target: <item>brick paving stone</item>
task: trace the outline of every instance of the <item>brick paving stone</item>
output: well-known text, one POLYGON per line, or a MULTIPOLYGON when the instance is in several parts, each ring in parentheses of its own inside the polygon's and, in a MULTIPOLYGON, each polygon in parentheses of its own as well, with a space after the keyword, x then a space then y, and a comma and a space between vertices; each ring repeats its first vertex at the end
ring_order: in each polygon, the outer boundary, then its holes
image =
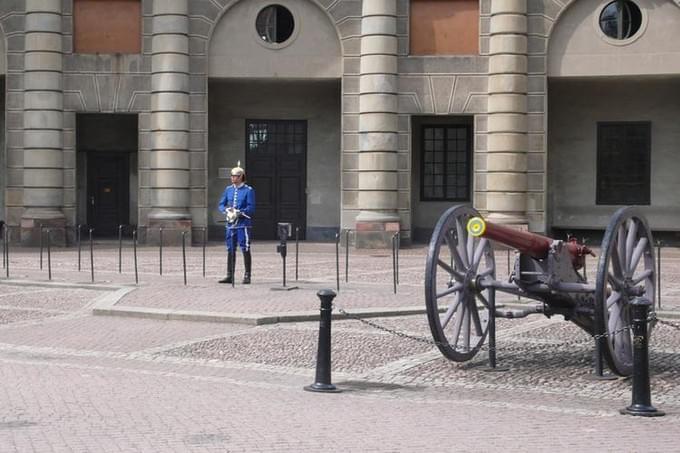
MULTIPOLYGON (((677 451, 676 425, 680 419, 680 336, 677 329, 659 324, 653 331, 651 357, 653 403, 669 415, 653 420, 620 416, 617 410, 630 403, 630 380, 603 382, 587 380, 592 368, 589 337, 569 322, 539 316, 498 322, 499 361, 511 369, 505 373, 484 373, 486 353, 481 351, 470 363, 458 364, 446 361, 434 347, 381 331, 354 320, 333 321, 333 380, 345 392, 328 396, 301 391, 313 381, 318 322, 302 322, 258 327, 229 324, 90 316, 92 303, 110 291, 50 286, 19 286, 0 283, 0 311, 21 313, 0 328, 0 451, 192 452, 217 451, 490 451, 677 451)), ((143 249, 140 262, 145 266, 140 286, 120 301, 158 307, 237 310, 253 313, 280 311, 318 310, 317 287, 335 287, 333 244, 304 244, 309 263, 304 271, 306 290, 274 292, 281 259, 266 248, 274 244, 258 244, 256 285, 231 289, 214 282, 223 272, 223 250, 215 245, 209 248, 208 280, 201 277, 200 249, 191 249, 188 289, 183 286, 178 250, 167 250, 163 278, 154 273, 155 249, 143 249)), ((349 259, 353 269, 349 286, 343 283, 335 305, 352 308, 417 306, 422 303, 424 248, 405 249, 399 258, 405 270, 397 296, 391 295, 391 270, 384 252, 358 252, 349 259)), ((99 243, 97 283, 130 284, 129 266, 121 276, 117 272, 117 250, 108 243, 99 243)), ((375 319, 380 325, 426 338, 430 337, 425 315, 375 319)), ((89 281, 89 273, 73 269, 73 250, 55 253, 55 281, 79 283, 89 281)), ((20 250, 11 256, 18 277, 46 283, 46 273, 36 270, 36 252, 20 250)), ((665 251, 669 269, 680 262, 674 249, 665 251)))

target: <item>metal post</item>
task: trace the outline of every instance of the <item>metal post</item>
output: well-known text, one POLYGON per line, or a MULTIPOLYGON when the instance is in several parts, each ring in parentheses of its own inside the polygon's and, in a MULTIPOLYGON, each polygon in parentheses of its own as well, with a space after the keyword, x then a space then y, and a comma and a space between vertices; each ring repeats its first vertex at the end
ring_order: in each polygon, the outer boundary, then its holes
POLYGON ((509 367, 498 367, 497 364, 496 329, 496 320, 495 297, 495 288, 489 288, 489 301, 488 299, 489 307, 488 336, 489 352, 489 366, 483 370, 489 372, 501 372, 508 371, 509 367))
POLYGON ((335 240, 336 262, 336 286, 338 292, 340 289, 340 284, 339 263, 339 251, 340 233, 338 232, 335 236, 335 240))
POLYGON ((3 223, 0 229, 0 235, 2 236, 3 246, 2 252, 3 268, 5 268, 6 264, 6 255, 5 257, 6 251, 5 228, 5 224, 3 223))
POLYGON ((47 246, 48 268, 48 280, 52 281, 50 280, 52 279, 51 266, 51 229, 47 228, 46 230, 47 236, 47 246))
POLYGON ((122 232, 123 226, 122 224, 118 226, 118 246, 119 244, 118 256, 119 260, 118 261, 118 266, 119 274, 122 273, 122 232))
POLYGON ((6 278, 9 278, 10 260, 10 246, 9 242, 10 238, 10 233, 9 226, 5 223, 4 228, 5 247, 6 261, 6 268, 5 266, 6 274, 6 278))
POLYGON ((618 378, 612 374, 606 373, 604 371, 602 348, 606 345, 602 344, 607 340, 604 338, 599 338, 595 340, 595 347, 593 355, 594 364, 595 370, 593 374, 588 378, 591 380, 599 380, 603 381, 608 380, 614 380, 618 378))
POLYGON ((309 386, 305 386, 303 390, 315 392, 341 392, 335 385, 331 384, 331 332, 332 302, 336 295, 336 293, 329 289, 318 291, 317 295, 321 301, 320 306, 320 321, 318 345, 315 382, 309 386))
POLYGON ((78 258, 78 270, 80 273, 81 269, 81 230, 83 225, 78 223, 77 228, 77 238, 78 258))
POLYGON ((94 282, 94 264, 93 245, 93 237, 92 239, 93 233, 94 228, 89 228, 89 233, 90 253, 91 274, 91 281, 94 282))
POLYGON ((187 283, 186 262, 186 254, 185 243, 186 231, 182 231, 182 252, 183 268, 184 284, 186 287, 187 283))
POLYGON ((395 234, 396 239, 395 240, 396 244, 395 247, 395 251, 396 251, 395 255, 397 258, 395 270, 395 275, 397 278, 397 286, 399 283, 399 250, 401 247, 401 233, 402 232, 398 231, 395 234))
POLYGON ((163 271, 163 229, 161 226, 159 229, 159 275, 161 275, 162 277, 163 271))
POLYGON ((232 284, 232 288, 235 288, 235 282, 236 278, 235 274, 236 262, 236 254, 237 244, 237 235, 234 227, 231 227, 231 231, 232 235, 231 237, 232 249, 232 261, 231 266, 232 284))
POLYGON ((282 285, 285 289, 286 285, 286 254, 283 254, 282 256, 283 268, 283 274, 282 272, 283 278, 283 285, 282 285))
POLYGON ((6 244, 7 240, 6 235, 6 224, 2 223, 2 227, 0 230, 0 235, 2 235, 3 247, 2 254, 3 254, 2 258, 3 262, 3 268, 7 267, 6 266, 6 244))
POLYGON ((295 242, 296 246, 295 251, 295 280, 298 281, 298 268, 299 248, 299 227, 296 227, 295 234, 295 242))
POLYGON ((351 231, 351 229, 347 229, 345 233, 346 239, 345 244, 346 248, 345 259, 345 281, 347 284, 348 280, 348 276, 349 258, 349 235, 351 231))
POLYGON ((40 270, 43 270, 43 233, 44 233, 42 224, 41 226, 40 224, 39 231, 40 229, 39 247, 40 251, 39 252, 39 262, 40 260, 39 266, 40 270))
POLYGON ((661 247, 662 243, 659 239, 657 242, 657 296, 658 308, 661 309, 661 247))
POLYGON ((662 416, 666 414, 652 406, 651 401, 649 370, 648 343, 648 312, 652 304, 648 299, 640 297, 634 300, 631 304, 633 315, 632 323, 633 341, 633 374, 632 397, 632 404, 624 409, 619 412, 625 415, 646 416, 662 416))
POLYGON ((135 274, 135 282, 137 285, 139 280, 138 277, 138 272, 137 251, 137 229, 135 228, 132 233, 133 245, 134 268, 135 274))
POLYGON ((508 281, 511 274, 510 273, 510 250, 508 247, 507 252, 507 271, 508 281))
POLYGON ((202 246, 202 273, 204 279, 206 276, 206 255, 207 233, 207 228, 203 226, 202 231, 202 237, 203 241, 202 246))
POLYGON ((396 243, 396 234, 392 236, 392 256, 393 278, 393 290, 394 294, 397 294, 397 286, 396 265, 396 253, 395 249, 396 243))

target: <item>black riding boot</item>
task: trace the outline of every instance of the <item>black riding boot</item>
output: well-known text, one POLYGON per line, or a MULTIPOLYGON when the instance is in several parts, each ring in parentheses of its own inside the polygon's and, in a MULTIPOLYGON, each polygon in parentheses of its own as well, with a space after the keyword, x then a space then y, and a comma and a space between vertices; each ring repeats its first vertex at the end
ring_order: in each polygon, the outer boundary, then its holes
POLYGON ((219 283, 232 283, 233 281, 233 276, 235 264, 235 253, 231 252, 228 253, 227 266, 227 273, 226 277, 220 280, 219 279, 219 283))
POLYGON ((243 280, 242 284, 250 284, 251 282, 251 269, 252 261, 251 252, 249 251, 244 251, 243 253, 244 259, 244 263, 245 271, 243 280))

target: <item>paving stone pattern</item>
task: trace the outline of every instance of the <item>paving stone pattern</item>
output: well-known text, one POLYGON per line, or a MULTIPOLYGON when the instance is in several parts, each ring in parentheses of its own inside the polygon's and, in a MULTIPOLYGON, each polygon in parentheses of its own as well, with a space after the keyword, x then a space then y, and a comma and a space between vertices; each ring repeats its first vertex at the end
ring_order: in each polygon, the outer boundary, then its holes
MULTIPOLYGON (((131 285, 129 267, 122 275, 117 273, 117 248, 100 243, 96 285, 89 284, 89 271, 73 269, 73 250, 55 253, 53 283, 37 268, 36 251, 19 249, 12 256, 12 281, 0 281, 0 452, 40 452, 371 451, 677 451, 677 425, 680 419, 680 328, 656 324, 651 343, 652 402, 669 415, 654 420, 620 416, 617 411, 630 403, 632 382, 628 379, 592 381, 592 340, 572 323, 538 316, 498 322, 498 361, 511 369, 502 373, 486 373, 487 353, 483 350, 469 363, 454 363, 444 359, 434 346, 398 336, 354 320, 337 320, 332 323, 333 382, 344 392, 330 395, 307 393, 301 387, 313 383, 319 321, 254 326, 209 322, 170 321, 92 315, 92 309, 120 285, 131 285)), ((178 250, 163 251, 168 260, 162 278, 153 267, 155 251, 144 249, 141 283, 118 302, 119 306, 141 305, 169 311, 184 309, 264 314, 318 310, 317 289, 335 286, 333 245, 306 245, 308 258, 300 291, 271 291, 278 281, 280 260, 273 252, 255 252, 256 284, 231 288, 214 282, 222 273, 223 250, 215 245, 209 248, 208 278, 203 281, 200 254, 193 248, 188 286, 184 288, 181 269, 173 264, 178 250)), ((335 304, 356 310, 377 307, 399 308, 422 305, 423 248, 402 250, 400 284, 397 296, 392 295, 390 260, 383 253, 352 253, 350 284, 343 283, 335 304)), ((431 338, 425 314, 371 319, 382 326, 427 340, 431 338)), ((666 250, 670 267, 676 250, 666 250)), ((666 307, 675 309, 674 300, 669 294, 666 307)))

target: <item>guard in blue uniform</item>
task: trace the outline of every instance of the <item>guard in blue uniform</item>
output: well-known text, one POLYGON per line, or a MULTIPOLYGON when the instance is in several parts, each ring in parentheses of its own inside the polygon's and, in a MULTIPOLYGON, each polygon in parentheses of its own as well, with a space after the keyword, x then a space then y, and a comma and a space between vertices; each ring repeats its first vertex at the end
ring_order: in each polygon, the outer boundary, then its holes
POLYGON ((227 265, 227 276, 218 283, 232 283, 234 278, 236 247, 238 243, 243 253, 245 272, 242 284, 250 284, 252 261, 250 249, 252 218, 255 211, 255 190, 245 183, 245 172, 238 161, 238 165, 231 170, 231 185, 227 186, 219 202, 219 210, 226 215, 226 228, 225 241, 228 254, 227 265))

